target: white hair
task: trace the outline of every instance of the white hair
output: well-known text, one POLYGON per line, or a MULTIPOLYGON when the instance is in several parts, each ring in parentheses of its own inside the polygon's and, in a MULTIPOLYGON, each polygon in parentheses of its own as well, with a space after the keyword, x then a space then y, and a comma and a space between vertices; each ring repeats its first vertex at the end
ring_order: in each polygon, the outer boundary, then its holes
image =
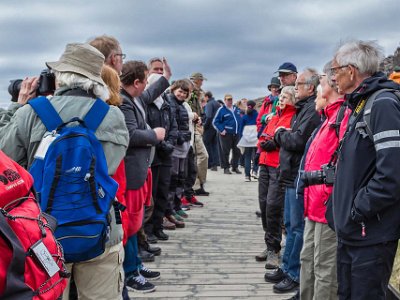
POLYGON ((334 57, 336 61, 340 66, 351 65, 357 68, 361 74, 366 75, 371 75, 375 73, 379 70, 379 66, 384 57, 383 48, 375 42, 377 41, 363 41, 359 40, 357 41, 353 41, 343 44, 337 51, 334 57))
POLYGON ((86 91, 92 91, 95 96, 100 98, 104 100, 108 99, 110 96, 109 90, 107 86, 104 86, 99 83, 79 74, 70 72, 62 72, 54 71, 57 83, 58 83, 59 87, 81 88, 86 91))

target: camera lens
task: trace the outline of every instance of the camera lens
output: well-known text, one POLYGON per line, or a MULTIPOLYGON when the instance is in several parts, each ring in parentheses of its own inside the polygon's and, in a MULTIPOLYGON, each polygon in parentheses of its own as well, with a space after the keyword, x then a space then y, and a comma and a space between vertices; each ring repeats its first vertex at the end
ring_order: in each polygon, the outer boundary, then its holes
POLYGON ((15 79, 17 80, 12 80, 11 79, 10 84, 8 87, 8 91, 11 96, 12 96, 11 101, 16 102, 18 101, 18 98, 21 87, 22 81, 22 79, 15 79))
POLYGON ((301 176, 301 178, 306 186, 321 184, 323 184, 325 176, 322 170, 318 170, 316 171, 304 172, 301 176))

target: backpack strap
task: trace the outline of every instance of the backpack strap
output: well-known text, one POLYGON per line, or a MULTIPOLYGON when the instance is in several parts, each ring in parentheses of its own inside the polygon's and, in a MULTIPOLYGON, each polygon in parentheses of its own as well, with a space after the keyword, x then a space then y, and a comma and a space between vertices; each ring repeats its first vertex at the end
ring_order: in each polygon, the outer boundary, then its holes
POLYGON ((330 127, 334 128, 336 133, 336 135, 339 139, 340 130, 340 126, 342 121, 344 117, 345 112, 347 108, 347 103, 345 102, 343 102, 339 109, 338 113, 336 117, 335 123, 330 125, 330 127))
POLYGON ((46 97, 42 96, 36 98, 29 101, 28 102, 39 117, 45 126, 48 131, 52 131, 56 129, 59 125, 63 124, 63 121, 51 103, 46 97))
POLYGON ((35 293, 26 285, 24 281, 25 263, 26 254, 20 243, 18 238, 8 223, 6 218, 0 211, 0 233, 6 240, 11 246, 13 254, 12 259, 8 268, 7 273, 6 284, 4 292, 0 299, 32 299, 35 293))
POLYGON ((96 130, 99 126, 108 112, 110 108, 109 105, 99 98, 97 98, 91 108, 88 112, 84 118, 84 122, 86 126, 94 132, 96 131, 96 130))

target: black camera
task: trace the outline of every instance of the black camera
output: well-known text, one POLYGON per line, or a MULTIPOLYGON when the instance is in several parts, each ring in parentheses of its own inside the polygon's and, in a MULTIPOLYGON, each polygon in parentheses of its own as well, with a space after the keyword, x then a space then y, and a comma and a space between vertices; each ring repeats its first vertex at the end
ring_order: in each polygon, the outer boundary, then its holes
POLYGON ((301 178, 304 183, 305 187, 306 186, 321 184, 332 185, 334 184, 335 176, 335 166, 328 164, 326 164, 321 166, 321 170, 319 170, 307 172, 302 173, 301 178))
MULTIPOLYGON (((40 95, 44 96, 51 95, 54 93, 55 89, 55 75, 48 69, 44 69, 40 74, 36 91, 36 96, 40 96, 40 95)), ((8 89, 9 94, 12 96, 11 101, 16 102, 18 101, 18 98, 21 87, 22 79, 17 79, 15 80, 11 80, 8 89)))

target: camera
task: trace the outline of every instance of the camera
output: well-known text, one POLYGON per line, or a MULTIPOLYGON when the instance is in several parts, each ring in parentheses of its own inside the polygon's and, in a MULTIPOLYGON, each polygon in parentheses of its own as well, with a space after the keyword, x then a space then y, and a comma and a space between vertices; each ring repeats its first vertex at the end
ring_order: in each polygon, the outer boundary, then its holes
POLYGON ((335 166, 328 164, 326 164, 321 166, 321 170, 312 171, 308 172, 305 172, 301 174, 301 178, 303 181, 305 186, 315 185, 320 184, 332 185, 334 184, 335 176, 335 166))
MULTIPOLYGON (((55 90, 55 77, 53 73, 48 69, 44 69, 40 74, 36 91, 36 96, 41 96, 39 95, 45 96, 53 94, 55 90)), ((22 79, 14 79, 16 80, 11 80, 8 89, 8 91, 11 96, 11 101, 16 102, 18 101, 18 98, 21 87, 22 79)))

